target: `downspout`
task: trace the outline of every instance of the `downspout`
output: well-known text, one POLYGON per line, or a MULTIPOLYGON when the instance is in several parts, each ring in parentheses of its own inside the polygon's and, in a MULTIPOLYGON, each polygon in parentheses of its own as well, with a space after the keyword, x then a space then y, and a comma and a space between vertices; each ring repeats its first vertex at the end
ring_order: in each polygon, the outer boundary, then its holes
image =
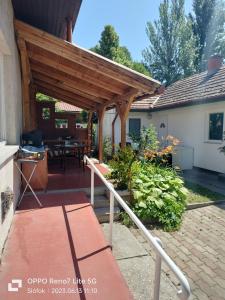
POLYGON ((113 120, 112 125, 112 155, 116 154, 115 153, 115 123, 118 116, 118 114, 117 112, 113 120))

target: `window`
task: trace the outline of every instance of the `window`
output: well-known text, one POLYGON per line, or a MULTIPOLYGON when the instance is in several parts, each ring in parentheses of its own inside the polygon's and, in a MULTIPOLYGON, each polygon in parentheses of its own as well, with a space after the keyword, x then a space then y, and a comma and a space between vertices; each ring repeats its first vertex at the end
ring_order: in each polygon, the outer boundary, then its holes
POLYGON ((129 135, 137 137, 140 137, 141 125, 141 119, 137 118, 133 118, 129 119, 129 135))
POLYGON ((210 113, 209 116, 209 140, 223 140, 223 129, 224 113, 210 113))
POLYGON ((47 107, 43 108, 42 109, 42 119, 47 120, 51 119, 50 118, 50 108, 45 108, 47 107))
POLYGON ((60 128, 64 129, 68 128, 68 120, 66 119, 55 119, 55 128, 60 128))

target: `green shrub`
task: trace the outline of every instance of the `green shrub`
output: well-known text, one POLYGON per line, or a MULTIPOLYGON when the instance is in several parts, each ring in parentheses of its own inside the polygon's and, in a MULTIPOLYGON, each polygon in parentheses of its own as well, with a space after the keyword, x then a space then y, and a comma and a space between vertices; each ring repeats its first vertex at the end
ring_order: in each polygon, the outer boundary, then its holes
POLYGON ((110 137, 106 137, 104 138, 103 147, 103 159, 106 163, 108 160, 108 159, 112 157, 112 142, 110 137))
POLYGON ((168 231, 178 229, 181 223, 183 213, 185 209, 185 203, 187 192, 182 179, 178 176, 174 170, 167 168, 150 164, 143 164, 140 173, 132 177, 132 188, 134 200, 133 210, 142 221, 149 221, 157 223, 161 225, 163 229, 168 231))
POLYGON ((117 188, 122 190, 126 189, 130 189, 131 180, 137 171, 138 172, 139 167, 139 163, 137 162, 135 153, 132 149, 131 147, 126 147, 126 148, 118 150, 118 152, 114 155, 112 160, 110 162, 109 160, 109 165, 112 170, 110 174, 107 177, 112 180, 116 187, 117 188))

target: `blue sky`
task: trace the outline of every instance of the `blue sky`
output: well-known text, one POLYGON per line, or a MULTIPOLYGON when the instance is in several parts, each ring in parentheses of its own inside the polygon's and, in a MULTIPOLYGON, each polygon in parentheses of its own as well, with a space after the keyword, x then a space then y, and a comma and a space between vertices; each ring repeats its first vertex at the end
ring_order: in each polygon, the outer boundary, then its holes
MULTIPOLYGON (((105 25, 110 24, 114 26, 116 31, 120 37, 120 44, 127 47, 131 53, 133 59, 141 61, 142 57, 141 52, 148 44, 148 40, 145 31, 147 21, 152 21, 158 17, 158 8, 161 1, 159 0, 91 0, 83 0, 73 36, 73 42, 85 48, 90 48, 96 45, 100 38, 101 33, 105 25)), ((185 8, 187 13, 191 10, 192 2, 191 0, 185 0, 185 8)))

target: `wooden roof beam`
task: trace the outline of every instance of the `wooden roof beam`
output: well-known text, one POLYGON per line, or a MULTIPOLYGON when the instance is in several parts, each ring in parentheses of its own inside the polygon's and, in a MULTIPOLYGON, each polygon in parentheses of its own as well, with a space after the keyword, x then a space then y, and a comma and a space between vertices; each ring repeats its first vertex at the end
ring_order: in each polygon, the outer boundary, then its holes
POLYGON ((72 79, 67 79, 66 77, 60 76, 56 73, 54 74, 50 73, 48 69, 44 70, 38 66, 35 66, 31 65, 32 67, 33 73, 33 77, 40 78, 38 79, 45 78, 42 80, 46 79, 46 81, 55 82, 66 89, 67 89, 70 91, 82 95, 80 96, 88 97, 92 100, 97 101, 95 102, 101 103, 105 101, 107 101, 108 100, 100 97, 97 97, 89 93, 87 90, 83 91, 77 89, 76 81, 70 80, 72 79))
POLYGON ((75 89, 62 83, 58 80, 56 79, 52 79, 52 78, 45 75, 40 74, 35 72, 33 75, 34 80, 36 80, 40 81, 44 83, 49 83, 47 84, 53 85, 57 88, 61 88, 64 91, 70 92, 77 95, 77 99, 78 98, 82 99, 80 100, 89 101, 87 102, 91 101, 95 103, 96 104, 103 103, 104 101, 97 98, 91 97, 91 95, 86 94, 83 96, 78 93, 80 92, 75 89))
POLYGON ((37 71, 41 73, 47 74, 47 76, 52 77, 58 80, 61 84, 66 85, 82 92, 86 92, 91 95, 95 97, 102 98, 107 100, 111 99, 114 94, 94 86, 92 84, 83 82, 81 80, 77 79, 71 80, 73 79, 67 78, 70 76, 63 76, 60 72, 56 72, 52 69, 47 67, 43 68, 40 66, 35 64, 31 64, 31 69, 37 71))
POLYGON ((80 105, 76 104, 77 103, 79 102, 79 104, 82 103, 90 107, 95 108, 96 106, 96 104, 91 101, 88 100, 78 96, 78 95, 70 93, 70 92, 63 90, 60 88, 51 84, 48 84, 44 82, 36 80, 35 82, 37 86, 45 88, 54 92, 55 92, 56 98, 60 96, 63 96, 67 97, 73 101, 73 105, 78 106, 80 105), (58 94, 59 96, 57 96, 58 94))
POLYGON ((67 96, 56 93, 53 91, 41 86, 37 86, 37 88, 38 92, 42 93, 46 95, 70 104, 78 107, 88 111, 94 111, 96 110, 95 107, 94 107, 90 105, 90 106, 70 98, 67 96))
POLYGON ((110 77, 126 85, 128 85, 138 89, 141 91, 149 92, 153 89, 157 88, 160 84, 158 81, 151 79, 146 76, 118 64, 82 48, 65 42, 47 33, 36 28, 34 28, 20 21, 16 20, 15 23, 16 30, 29 42, 35 45, 51 52, 55 54, 75 62, 83 66, 96 72, 100 73, 104 76, 110 77))
POLYGON ((104 89, 110 92, 117 94, 121 94, 125 91, 123 89, 115 85, 112 84, 114 83, 109 83, 105 81, 103 75, 101 79, 98 79, 99 75, 95 72, 95 76, 91 76, 73 68, 67 66, 60 61, 60 56, 58 60, 52 59, 43 55, 37 54, 33 51, 28 51, 29 58, 30 58, 32 62, 38 62, 42 64, 44 64, 52 68, 56 71, 56 70, 64 73, 74 77, 75 78, 81 79, 96 86, 101 88, 104 87, 104 89))
POLYGON ((132 98, 133 100, 138 93, 138 90, 133 88, 132 88, 127 91, 127 92, 120 96, 116 96, 111 99, 112 100, 107 101, 104 105, 105 107, 110 106, 113 104, 116 104, 120 102, 127 101, 125 100, 132 98))

